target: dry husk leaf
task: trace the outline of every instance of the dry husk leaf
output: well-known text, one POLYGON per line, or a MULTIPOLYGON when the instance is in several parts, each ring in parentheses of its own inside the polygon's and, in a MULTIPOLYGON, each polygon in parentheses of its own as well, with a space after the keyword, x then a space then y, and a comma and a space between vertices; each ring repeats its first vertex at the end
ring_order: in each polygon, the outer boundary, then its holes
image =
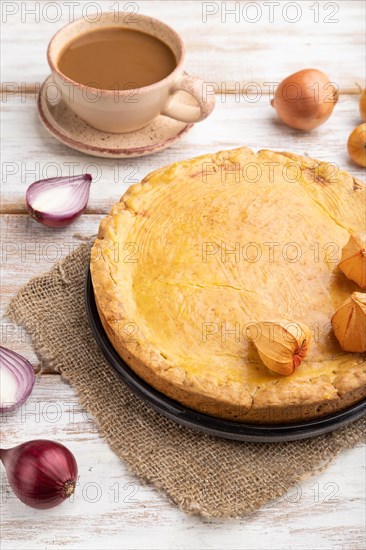
POLYGON ((331 321, 336 336, 343 350, 351 352, 366 352, 366 293, 354 292, 340 307, 334 314, 331 321))
POLYGON ((362 289, 366 288, 366 233, 359 233, 357 234, 352 234, 347 244, 342 248, 342 256, 339 265, 340 268, 347 278, 357 283, 362 289))
POLYGON ((284 319, 279 320, 255 323, 248 328, 248 337, 252 340, 256 347, 259 355, 266 367, 273 371, 283 375, 291 375, 300 364, 307 354, 311 338, 311 331, 305 324, 284 319))

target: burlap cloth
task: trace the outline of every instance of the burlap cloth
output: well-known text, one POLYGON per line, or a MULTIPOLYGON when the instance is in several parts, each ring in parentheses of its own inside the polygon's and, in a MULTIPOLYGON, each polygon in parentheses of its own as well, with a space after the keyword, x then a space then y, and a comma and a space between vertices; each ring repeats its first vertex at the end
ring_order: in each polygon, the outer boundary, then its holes
POLYGON ((90 248, 90 243, 85 243, 48 273, 31 280, 12 301, 8 314, 18 323, 23 324, 31 336, 37 353, 43 365, 58 371, 76 389, 83 407, 94 416, 102 434, 118 457, 142 480, 163 491, 187 513, 197 513, 210 517, 235 517, 244 515, 283 495, 300 480, 323 469, 343 449, 350 448, 362 440, 365 432, 365 417, 347 427, 320 437, 296 442, 278 443, 242 443, 210 437, 180 426, 156 413, 133 394, 103 357, 94 340, 86 316, 84 302, 84 283, 90 248))

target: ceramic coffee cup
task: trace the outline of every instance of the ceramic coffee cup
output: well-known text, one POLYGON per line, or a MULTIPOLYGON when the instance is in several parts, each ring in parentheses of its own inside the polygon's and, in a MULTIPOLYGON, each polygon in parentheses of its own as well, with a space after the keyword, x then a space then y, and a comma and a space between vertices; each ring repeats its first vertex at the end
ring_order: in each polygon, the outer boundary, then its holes
POLYGON ((185 48, 179 35, 167 25, 152 17, 136 14, 121 21, 116 21, 115 13, 104 12, 96 23, 80 18, 62 28, 53 36, 49 44, 47 55, 54 82, 61 91, 63 99, 76 114, 93 127, 106 132, 119 133, 135 131, 147 125, 158 115, 162 114, 177 120, 189 123, 198 122, 206 118, 214 108, 215 99, 213 95, 204 96, 204 81, 184 74, 185 48), (58 58, 64 47, 77 36, 91 30, 112 27, 124 27, 141 31, 150 34, 166 43, 174 53, 177 61, 175 69, 165 78, 154 84, 132 90, 102 90, 83 85, 72 80, 63 74, 58 68, 58 58), (174 96, 179 89, 188 92, 197 101, 197 106, 187 105, 174 96))

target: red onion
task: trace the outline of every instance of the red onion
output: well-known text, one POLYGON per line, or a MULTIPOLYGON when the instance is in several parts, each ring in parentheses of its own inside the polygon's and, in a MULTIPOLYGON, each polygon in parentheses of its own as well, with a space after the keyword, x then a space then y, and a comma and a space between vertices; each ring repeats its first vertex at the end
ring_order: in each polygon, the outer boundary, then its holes
POLYGON ((33 388, 35 380, 34 370, 30 362, 17 353, 4 347, 0 346, 0 413, 9 412, 14 410, 22 404, 29 396, 33 388))
POLYGON ((71 177, 58 177, 41 180, 35 182, 28 187, 26 194, 26 205, 32 217, 37 221, 47 226, 54 227, 61 227, 69 224, 82 214, 87 205, 92 177, 90 174, 85 174, 71 177))
POLYGON ((56 506, 72 495, 75 489, 77 477, 77 464, 73 455, 64 445, 48 440, 33 440, 10 449, 0 449, 0 457, 5 467, 9 483, 14 492, 22 502, 34 508, 46 509, 56 506))

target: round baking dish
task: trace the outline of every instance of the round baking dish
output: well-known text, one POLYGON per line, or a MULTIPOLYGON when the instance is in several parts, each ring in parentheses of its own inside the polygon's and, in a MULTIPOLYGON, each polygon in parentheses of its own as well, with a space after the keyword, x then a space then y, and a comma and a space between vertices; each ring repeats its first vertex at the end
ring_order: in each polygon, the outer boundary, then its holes
POLYGON ((104 356, 134 393, 155 410, 172 420, 187 427, 204 433, 208 435, 241 441, 264 442, 278 442, 304 439, 318 436, 338 429, 363 416, 366 412, 366 400, 357 403, 351 407, 328 416, 313 420, 285 424, 267 425, 252 424, 221 419, 197 412, 168 397, 155 389, 135 374, 121 358, 113 347, 106 334, 99 317, 96 305, 89 267, 86 274, 85 293, 86 310, 90 326, 96 341, 104 356))

